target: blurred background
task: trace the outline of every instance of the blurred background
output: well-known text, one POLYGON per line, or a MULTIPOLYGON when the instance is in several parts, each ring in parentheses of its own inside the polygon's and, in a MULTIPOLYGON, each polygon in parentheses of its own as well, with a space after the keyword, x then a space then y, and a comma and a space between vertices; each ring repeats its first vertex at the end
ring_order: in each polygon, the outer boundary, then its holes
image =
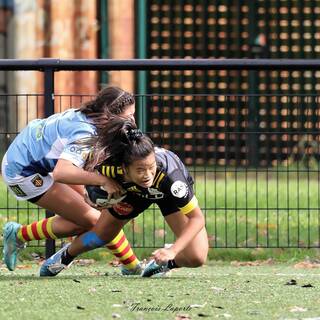
MULTIPOLYGON (((318 58, 320 51, 320 0, 272 0, 240 1, 230 0, 208 1, 201 0, 179 1, 88 0, 61 1, 55 0, 0 0, 0 58, 21 59, 35 59, 45 57, 65 59, 85 59, 106 58, 110 59, 157 58, 318 58)), ((289 121, 293 131, 300 125, 294 121, 300 112, 294 108, 287 112, 288 104, 298 104, 305 100, 311 108, 305 121, 308 128, 320 128, 314 119, 319 115, 316 110, 311 110, 318 101, 308 94, 316 94, 320 87, 320 71, 258 71, 187 71, 153 71, 142 74, 126 71, 97 72, 93 71, 69 72, 56 72, 55 77, 55 94, 92 95, 107 84, 117 85, 126 90, 151 94, 173 94, 176 98, 162 97, 153 97, 152 106, 148 107, 145 126, 148 130, 173 131, 183 131, 184 127, 197 130, 205 126, 210 129, 230 127, 231 131, 245 126, 268 127, 275 130, 289 121), (223 94, 258 94, 249 104, 245 97, 236 99, 223 94), (220 97, 190 99, 186 94, 216 94, 220 97), (196 115, 217 112, 216 119, 207 120, 196 115), (179 114, 178 119, 172 120, 173 114, 179 114), (299 97, 289 97, 295 93, 299 93, 299 97), (259 104, 260 112, 256 110, 255 104, 259 104), (227 121, 231 116, 235 121, 227 121), (219 110, 214 107, 218 102, 219 110), (196 102, 198 109, 193 108, 196 102)), ((261 136, 260 143, 275 148, 268 153, 262 147, 260 160, 253 154, 246 156, 242 141, 235 142, 235 137, 223 135, 217 138, 221 148, 216 160, 209 160, 204 150, 198 154, 197 165, 207 161, 245 165, 252 164, 268 165, 287 150, 279 150, 284 139, 286 146, 289 138, 296 144, 299 137, 261 136), (223 147, 227 138, 230 147, 228 159, 222 159, 226 151, 223 147)), ((0 72, 0 94, 43 93, 43 75, 38 72, 0 72)), ((0 115, 8 115, 9 104, 1 98, 0 115)), ((60 103, 59 109, 70 107, 70 102, 60 103)), ((192 162, 187 148, 183 147, 188 162, 192 162)), ((32 114, 32 105, 36 104, 29 101, 29 114, 32 114)), ((260 140, 257 136, 252 138, 252 145, 260 140)), ((26 124, 22 117, 20 128, 26 124)), ((37 104, 37 108, 42 108, 41 104, 37 104)))

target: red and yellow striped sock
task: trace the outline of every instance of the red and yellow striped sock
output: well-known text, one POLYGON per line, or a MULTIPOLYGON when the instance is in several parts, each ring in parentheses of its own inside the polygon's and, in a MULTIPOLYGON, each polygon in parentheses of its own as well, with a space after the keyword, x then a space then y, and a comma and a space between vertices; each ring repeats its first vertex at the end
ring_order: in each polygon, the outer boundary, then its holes
POLYGON ((107 248, 118 258, 127 269, 134 269, 138 265, 139 261, 137 257, 135 255, 122 229, 119 233, 112 241, 107 244, 107 248))
POLYGON ((38 221, 36 221, 28 225, 22 225, 20 228, 17 233, 17 238, 23 242, 26 242, 34 240, 51 239, 57 239, 57 238, 52 231, 52 222, 54 218, 55 217, 51 217, 38 221))

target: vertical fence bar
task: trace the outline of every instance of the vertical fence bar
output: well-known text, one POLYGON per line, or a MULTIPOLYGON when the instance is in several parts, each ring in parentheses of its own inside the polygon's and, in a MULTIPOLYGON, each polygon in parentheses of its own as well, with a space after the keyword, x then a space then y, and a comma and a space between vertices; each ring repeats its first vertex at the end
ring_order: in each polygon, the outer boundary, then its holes
MULTIPOLYGON (((137 46, 137 55, 139 59, 145 59, 147 54, 146 51, 147 46, 146 41, 147 30, 146 29, 147 24, 146 1, 144 0, 138 0, 136 6, 136 26, 137 30, 136 34, 137 46)), ((147 129, 147 124, 146 105, 142 103, 146 92, 146 86, 147 80, 146 71, 142 70, 138 72, 138 93, 141 97, 138 111, 138 124, 140 128, 145 133, 147 129)))
MULTIPOLYGON (((45 68, 44 73, 44 101, 45 107, 44 114, 46 118, 54 113, 54 72, 52 68, 45 68)), ((46 250, 45 255, 48 259, 51 255, 55 253, 55 240, 51 239, 46 239, 46 243, 45 244, 46 250)), ((54 213, 50 212, 51 211, 46 210, 46 218, 48 218, 54 216, 54 213)))
MULTIPOLYGON (((106 0, 100 0, 99 3, 99 8, 100 30, 100 57, 104 59, 110 58, 109 57, 109 41, 108 12, 108 1, 106 0)), ((100 78, 101 84, 107 84, 109 81, 109 75, 107 71, 101 71, 100 74, 100 78)))
MULTIPOLYGON (((248 130, 249 134, 248 139, 248 158, 249 166, 256 167, 258 166, 258 143, 257 120, 257 109, 258 103, 256 95, 258 82, 258 70, 249 70, 249 101, 248 130)), ((257 34, 256 8, 255 1, 249 4, 249 25, 250 35, 249 33, 250 41, 249 39, 252 52, 253 58, 259 58, 259 52, 253 52, 256 51, 255 45, 255 41, 257 34)))

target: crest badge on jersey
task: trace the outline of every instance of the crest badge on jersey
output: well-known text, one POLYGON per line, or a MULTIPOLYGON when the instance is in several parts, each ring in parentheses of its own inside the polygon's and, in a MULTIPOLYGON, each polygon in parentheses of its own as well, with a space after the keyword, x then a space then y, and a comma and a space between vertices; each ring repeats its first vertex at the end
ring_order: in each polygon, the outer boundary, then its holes
POLYGON ((36 175, 31 181, 35 187, 42 187, 43 185, 43 179, 40 177, 42 176, 36 175))
POLYGON ((170 189, 172 195, 178 198, 182 198, 187 196, 188 194, 188 188, 187 184, 182 181, 178 180, 173 183, 170 189))

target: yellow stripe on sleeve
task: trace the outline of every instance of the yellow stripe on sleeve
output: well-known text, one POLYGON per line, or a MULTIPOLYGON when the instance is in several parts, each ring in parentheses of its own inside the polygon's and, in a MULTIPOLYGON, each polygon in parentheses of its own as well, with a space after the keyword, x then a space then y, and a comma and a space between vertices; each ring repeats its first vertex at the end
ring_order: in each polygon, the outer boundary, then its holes
POLYGON ((115 167, 113 165, 111 168, 111 177, 114 178, 116 177, 115 171, 115 167))
POLYGON ((102 166, 102 173, 101 171, 102 175, 103 175, 107 174, 105 172, 105 166, 102 166))
POLYGON ((180 210, 183 214, 187 214, 192 211, 192 210, 198 206, 198 201, 196 197, 197 196, 192 196, 194 197, 190 200, 188 204, 181 208, 179 208, 180 210))

